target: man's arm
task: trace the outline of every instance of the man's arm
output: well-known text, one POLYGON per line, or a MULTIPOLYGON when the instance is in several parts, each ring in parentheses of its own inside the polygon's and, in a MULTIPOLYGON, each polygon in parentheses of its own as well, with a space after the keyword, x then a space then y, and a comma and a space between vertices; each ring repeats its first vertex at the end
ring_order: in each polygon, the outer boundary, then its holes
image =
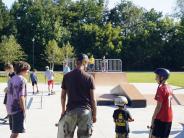
POLYGON ((66 110, 66 90, 62 89, 61 96, 61 101, 62 111, 61 116, 64 115, 64 114, 66 110))
POLYGON ((96 121, 96 115, 97 111, 96 104, 96 100, 94 94, 94 89, 91 89, 90 92, 91 101, 92 111, 92 115, 93 123, 97 122, 96 121))
POLYGON ((22 110, 25 116, 26 110, 26 98, 27 94, 26 87, 26 83, 24 79, 20 85, 20 89, 21 87, 19 94, 19 103, 20 107, 22 110))

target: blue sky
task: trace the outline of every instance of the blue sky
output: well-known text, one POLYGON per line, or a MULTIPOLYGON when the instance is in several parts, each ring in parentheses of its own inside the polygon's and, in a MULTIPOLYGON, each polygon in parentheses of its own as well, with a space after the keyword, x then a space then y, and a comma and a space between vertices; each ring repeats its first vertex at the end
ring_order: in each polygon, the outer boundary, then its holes
MULTIPOLYGON (((158 11, 162 11, 165 14, 169 14, 173 12, 171 11, 173 11, 176 4, 176 0, 130 0, 134 3, 139 6, 143 7, 148 10, 152 8, 153 8, 158 11)), ((109 1, 109 8, 114 7, 114 5, 115 5, 121 1, 122 0, 106 0, 109 1)), ((1 0, 10 8, 12 4, 15 0, 1 0)))

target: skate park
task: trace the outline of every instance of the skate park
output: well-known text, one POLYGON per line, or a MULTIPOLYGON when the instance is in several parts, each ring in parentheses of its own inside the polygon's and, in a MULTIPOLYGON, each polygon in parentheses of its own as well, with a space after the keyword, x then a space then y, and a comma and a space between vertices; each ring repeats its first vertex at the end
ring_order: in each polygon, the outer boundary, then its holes
MULTIPOLYGON (((118 108, 114 104, 114 100, 119 96, 125 96, 128 100, 127 110, 129 111, 134 121, 129 123, 130 131, 129 138, 148 138, 151 131, 147 126, 150 126, 153 114, 158 103, 154 100, 156 92, 158 88, 155 78, 154 70, 158 68, 165 68, 171 71, 168 83, 173 89, 172 107, 173 111, 173 117, 172 126, 169 138, 184 138, 184 120, 183 116, 184 112, 184 62, 183 58, 184 48, 184 0, 148 0, 150 1, 142 0, 1 0, 0 3, 0 93, 0 138, 9 138, 11 134, 9 126, 9 121, 4 119, 7 115, 7 111, 4 104, 5 90, 7 83, 9 74, 5 70, 4 66, 8 63, 14 64, 20 61, 25 61, 31 66, 30 75, 35 68, 38 78, 39 93, 36 93, 28 76, 26 77, 27 81, 26 118, 25 126, 26 133, 20 134, 20 138, 56 138, 58 130, 57 124, 61 116, 61 85, 64 73, 64 64, 68 64, 72 71, 75 67, 73 60, 80 53, 86 54, 89 58, 94 57, 95 61, 95 69, 85 70, 94 77, 95 85, 95 95, 97 102, 97 121, 93 126, 93 133, 92 138, 115 138, 115 123, 113 119, 113 112, 118 108), (48 88, 47 80, 44 78, 45 68, 48 67, 55 73, 54 80, 54 95, 48 88), (102 60, 106 61, 102 67, 102 60)), ((73 138, 77 138, 77 132, 73 138)))
MULTIPOLYGON (((110 71, 102 72, 96 71, 98 72, 90 73, 94 76, 96 87, 95 93, 98 105, 97 108, 97 123, 94 124, 94 129, 93 133, 92 138, 113 138, 115 134, 114 133, 114 125, 112 117, 113 110, 117 107, 114 106, 114 98, 119 95, 123 95, 127 97, 129 101, 128 109, 135 120, 134 122, 130 123, 130 138, 147 138, 149 134, 149 130, 146 126, 150 125, 150 122, 156 103, 154 99, 155 92, 158 85, 155 83, 129 83, 127 76, 125 72, 118 71, 114 72, 110 71)), ((40 94, 32 95, 31 89, 31 85, 32 84, 28 83, 28 89, 27 112, 27 117, 26 126, 28 129, 26 134, 23 134, 23 137, 30 138, 52 138, 57 137, 57 128, 54 124, 58 122, 60 116, 61 108, 60 102, 61 86, 59 83, 55 85, 56 94, 51 96, 47 96, 47 85, 43 83, 38 84, 41 90, 40 94)), ((183 104, 183 96, 184 98, 183 88, 174 86, 172 86, 175 96, 173 100, 174 119, 172 128, 170 136, 172 138, 184 138, 183 127, 184 127, 182 114, 184 113, 183 104)), ((4 124, 0 123, 0 138, 8 138, 10 133, 8 124, 4 124)), ((6 87, 6 83, 0 83, 0 90, 1 93, 0 98, 0 102, 3 102, 3 95, 2 90, 6 87)), ((4 106, 0 106, 0 117, 7 113, 4 106)))

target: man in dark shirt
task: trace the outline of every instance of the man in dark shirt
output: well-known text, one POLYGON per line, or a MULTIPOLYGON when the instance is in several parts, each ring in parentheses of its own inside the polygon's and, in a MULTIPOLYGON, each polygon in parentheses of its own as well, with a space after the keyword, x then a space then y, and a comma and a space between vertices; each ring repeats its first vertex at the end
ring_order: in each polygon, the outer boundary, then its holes
POLYGON ((64 128, 63 126, 64 132, 64 136, 72 138, 73 137, 76 126, 78 127, 77 133, 78 137, 89 138, 92 134, 92 123, 96 123, 96 101, 94 95, 95 84, 94 83, 94 79, 92 76, 85 72, 85 68, 87 68, 88 64, 88 59, 87 55, 83 54, 79 54, 76 61, 77 66, 74 70, 66 74, 63 79, 62 86, 61 101, 62 107, 62 111, 61 116, 63 117, 64 121, 64 128), (67 105, 66 104, 66 94, 68 98, 67 105))

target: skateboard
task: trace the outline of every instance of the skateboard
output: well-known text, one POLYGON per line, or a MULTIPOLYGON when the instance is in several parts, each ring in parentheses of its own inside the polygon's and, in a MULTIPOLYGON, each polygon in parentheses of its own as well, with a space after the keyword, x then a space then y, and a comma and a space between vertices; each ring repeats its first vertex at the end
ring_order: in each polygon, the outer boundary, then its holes
POLYGON ((0 121, 0 124, 4 124, 4 125, 9 123, 6 122, 8 121, 4 119, 0 119, 1 123, 0 121))
POLYGON ((66 115, 62 115, 64 116, 61 116, 61 118, 60 118, 58 123, 55 124, 56 127, 58 127, 57 138, 65 138, 64 135, 64 117, 66 115))
POLYGON ((147 126, 147 127, 149 130, 149 138, 153 137, 152 136, 152 127, 151 126, 147 126))

